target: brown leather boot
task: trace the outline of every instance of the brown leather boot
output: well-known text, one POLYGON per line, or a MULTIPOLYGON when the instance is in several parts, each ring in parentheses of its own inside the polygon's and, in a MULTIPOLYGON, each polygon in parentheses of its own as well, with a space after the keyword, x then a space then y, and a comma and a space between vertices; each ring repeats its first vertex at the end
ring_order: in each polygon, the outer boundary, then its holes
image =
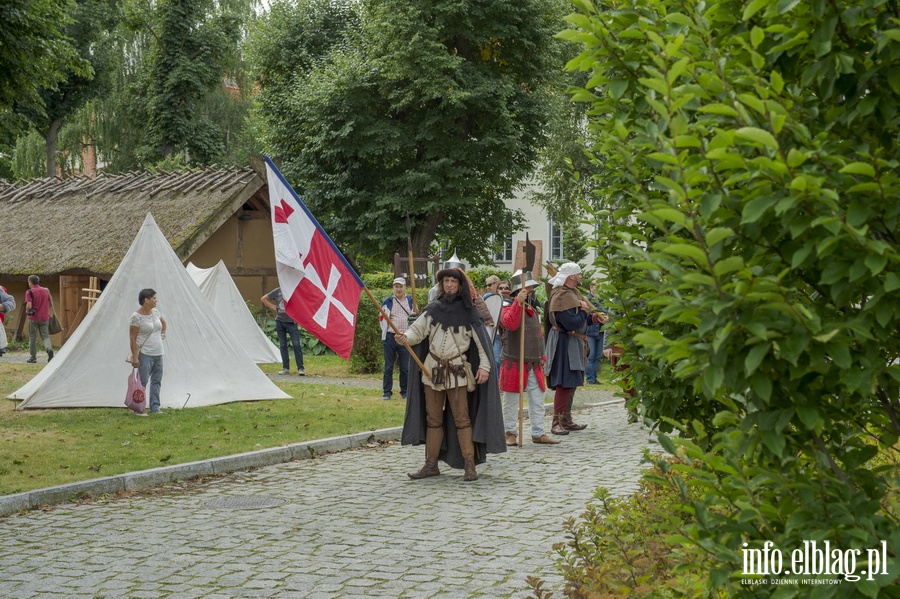
POLYGON ((479 477, 473 460, 467 458, 464 463, 464 471, 465 473, 463 479, 465 481, 476 481, 479 477))
POLYGON ((416 480, 431 477, 438 476, 440 473, 439 469, 436 463, 430 463, 426 461, 425 465, 417 472, 412 473, 408 473, 409 478, 416 480))
POLYGON ((555 413, 553 417, 551 428, 551 433, 555 435, 566 435, 570 432, 563 426, 562 421, 563 413, 555 413))
POLYGON ((517 435, 513 433, 507 432, 505 434, 505 440, 506 446, 515 446, 518 444, 517 439, 517 435))
POLYGON ((562 415, 561 422, 563 427, 570 431, 577 431, 584 430, 588 426, 581 424, 577 424, 572 420, 571 411, 567 411, 562 415))
POLYGON ((532 442, 536 444, 558 444, 561 442, 554 439, 545 434, 538 437, 532 437, 532 442))

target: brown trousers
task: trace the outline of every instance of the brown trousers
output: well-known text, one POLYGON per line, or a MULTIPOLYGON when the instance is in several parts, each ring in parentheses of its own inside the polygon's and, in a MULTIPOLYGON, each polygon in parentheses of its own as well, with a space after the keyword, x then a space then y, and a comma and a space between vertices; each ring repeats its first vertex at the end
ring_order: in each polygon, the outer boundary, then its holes
POLYGON ((462 455, 465 460, 474 460, 474 448, 472 440, 472 429, 468 411, 468 399, 466 386, 442 390, 436 390, 424 384, 424 391, 427 429, 426 434, 426 462, 436 464, 443 439, 443 426, 445 405, 449 407, 457 429, 457 433, 462 455))

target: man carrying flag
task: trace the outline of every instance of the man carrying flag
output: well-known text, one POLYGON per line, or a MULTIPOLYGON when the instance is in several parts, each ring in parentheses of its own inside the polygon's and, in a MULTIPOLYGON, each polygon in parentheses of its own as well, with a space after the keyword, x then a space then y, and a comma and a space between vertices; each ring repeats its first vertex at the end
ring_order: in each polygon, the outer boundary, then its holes
POLYGON ((352 349, 360 291, 365 285, 270 159, 265 157, 271 206, 277 275, 284 302, 285 312, 299 324, 343 358, 348 359, 352 349))
POLYGON ((486 460, 486 453, 506 452, 495 365, 488 335, 481 315, 474 305, 468 279, 460 269, 446 268, 436 274, 440 291, 436 299, 427 305, 405 333, 394 336, 398 344, 414 344, 412 355, 425 360, 421 380, 411 376, 409 380, 406 416, 401 438, 402 445, 425 445, 425 464, 420 470, 407 476, 416 480, 439 475, 438 459, 442 460, 451 467, 464 470, 464 481, 478 480, 476 465, 486 460))

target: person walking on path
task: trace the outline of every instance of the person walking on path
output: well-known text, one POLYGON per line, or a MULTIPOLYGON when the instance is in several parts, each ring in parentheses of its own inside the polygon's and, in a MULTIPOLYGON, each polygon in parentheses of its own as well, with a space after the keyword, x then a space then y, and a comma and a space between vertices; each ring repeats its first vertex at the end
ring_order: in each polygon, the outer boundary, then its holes
POLYGON ((554 413, 551 432, 556 435, 565 435, 574 430, 584 430, 585 425, 573 423, 571 412, 575 389, 584 384, 586 338, 585 334, 588 324, 606 323, 605 315, 589 311, 589 304, 582 299, 577 287, 582 279, 581 269, 577 264, 569 262, 562 265, 550 282, 552 286, 548 299, 547 317, 550 325, 545 348, 547 359, 545 371, 549 379, 549 386, 554 389, 554 413))
MULTIPOLYGON (((605 332, 599 323, 592 323, 588 325, 586 332, 588 347, 588 352, 586 372, 587 384, 598 384, 598 376, 600 368, 600 362, 603 353, 605 332)), ((587 298, 596 310, 602 314, 606 314, 603 304, 602 299, 596 295, 597 282, 593 281, 590 286, 590 291, 587 298)))
POLYGON ((439 475, 438 460, 442 460, 451 467, 464 469, 464 481, 474 481, 479 477, 475 465, 486 461, 486 453, 501 453, 506 451, 495 366, 488 336, 482 317, 474 305, 467 278, 460 270, 448 268, 438 272, 437 278, 440 291, 436 299, 423 309, 421 314, 404 334, 396 336, 396 343, 414 345, 413 349, 424 362, 425 371, 420 380, 411 381, 401 441, 403 445, 418 445, 425 442, 425 464, 421 469, 408 475, 411 479, 422 479, 439 475))
POLYGON ((288 349, 288 334, 292 345, 297 366, 297 376, 305 376, 302 348, 300 341, 299 327, 293 319, 285 312, 283 296, 279 286, 260 298, 261 302, 276 313, 275 321, 283 369, 277 374, 286 375, 290 374, 290 357, 288 349))
POLYGON ((382 339, 384 360, 383 379, 383 400, 390 400, 392 396, 393 376, 395 360, 398 364, 400 372, 400 394, 403 399, 407 399, 409 361, 410 357, 406 347, 396 342, 394 329, 389 326, 385 319, 389 319, 400 333, 405 332, 409 325, 409 317, 413 309, 413 297, 406 293, 406 283, 403 277, 393 279, 393 295, 385 299, 381 304, 383 314, 379 316, 382 332, 382 339))
POLYGON ((166 337, 167 322, 157 308, 158 302, 156 290, 148 288, 140 291, 138 298, 140 307, 131 315, 129 330, 132 366, 139 369, 142 385, 148 390, 149 412, 156 415, 161 412, 160 392, 163 369, 164 341, 166 337))
POLYGON ((500 321, 506 332, 506 339, 499 367, 499 386, 504 395, 503 408, 506 446, 514 446, 518 444, 517 430, 520 393, 522 386, 524 368, 525 391, 527 395, 532 442, 536 444, 556 444, 560 442, 544 434, 544 398, 546 383, 543 369, 545 361, 542 329, 534 292, 538 283, 532 279, 532 273, 519 271, 512 276, 514 287, 512 293, 513 301, 501 310, 500 321), (524 335, 524 362, 520 362, 520 350, 524 335))
POLYGON ((26 362, 31 363, 37 363, 36 357, 37 347, 36 339, 39 334, 46 349, 48 364, 52 359, 54 354, 49 333, 49 323, 51 311, 51 299, 49 289, 40 286, 40 278, 36 275, 32 275, 27 278, 29 288, 26 292, 26 313, 29 320, 29 343, 30 357, 26 362))

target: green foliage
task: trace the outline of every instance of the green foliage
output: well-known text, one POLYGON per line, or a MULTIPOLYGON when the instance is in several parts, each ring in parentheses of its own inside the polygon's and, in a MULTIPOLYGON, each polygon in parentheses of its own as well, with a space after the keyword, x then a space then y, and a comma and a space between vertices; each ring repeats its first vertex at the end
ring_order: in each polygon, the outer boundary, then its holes
POLYGON ((567 222, 563 228, 563 245, 566 261, 579 262, 587 256, 588 252, 588 238, 584 231, 580 228, 576 222, 567 222))
POLYGON ((212 157, 223 153, 221 132, 216 124, 199 110, 198 106, 210 90, 221 81, 238 38, 240 21, 237 16, 225 11, 219 12, 212 0, 161 0, 156 4, 155 43, 152 53, 149 94, 149 129, 154 140, 161 148, 162 157, 166 157, 177 151, 186 152, 196 163, 208 163, 212 157))
POLYGON ((430 244, 438 233, 452 240, 451 246, 466 248, 466 259, 485 264, 491 251, 485 239, 520 228, 522 214, 507 210, 503 201, 535 164, 536 150, 544 139, 549 103, 548 86, 557 73, 558 45, 553 38, 561 11, 556 0, 498 0, 491 2, 457 2, 450 0, 412 3, 399 0, 346 3, 305 0, 294 7, 276 3, 256 38, 261 108, 272 127, 269 149, 283 158, 283 171, 338 244, 354 254, 388 256, 407 247, 406 219, 409 215, 413 250, 417 256, 427 255, 430 244))
POLYGON ((73 20, 72 14, 77 4, 72 0, 6 0, 0 7, 0 144, 7 146, 12 144, 14 136, 27 128, 29 121, 18 110, 23 108, 38 114, 43 113, 44 105, 39 93, 41 88, 52 88, 66 79, 66 73, 70 71, 85 77, 91 77, 91 67, 79 54, 66 34, 66 28, 73 20))
MULTIPOLYGON (((349 359, 351 372, 359 374, 366 374, 380 372, 383 368, 384 362, 379 321, 379 308, 374 305, 365 293, 362 292, 357 314, 353 349, 349 359)), ((380 301, 391 294, 392 290, 381 290, 372 290, 373 295, 380 301)))
POLYGON ((33 132, 17 137, 12 163, 13 173, 16 178, 27 179, 45 177, 46 151, 46 142, 40 134, 33 132))
MULTIPOLYGON (((602 181, 592 176, 596 171, 596 166, 591 162, 588 150, 591 144, 586 127, 588 108, 586 104, 572 102, 566 89, 560 89, 553 96, 554 112, 549 125, 547 143, 541 148, 539 163, 535 175, 539 184, 530 189, 529 201, 541 206, 556 222, 574 223, 586 217, 585 208, 595 202, 594 188, 604 185, 602 181)), ((583 73, 570 73, 560 86, 582 86, 588 81, 583 73)))
POLYGON ((376 273, 370 273, 366 274, 361 277, 366 286, 370 289, 392 289, 392 282, 395 277, 393 272, 380 272, 376 273))
MULTIPOLYGON (((75 7, 72 13, 73 21, 65 31, 77 50, 81 59, 89 65, 89 72, 85 74, 73 68, 67 72, 65 80, 53 88, 41 90, 41 96, 46 110, 44 115, 33 115, 30 120, 46 141, 45 168, 45 177, 56 176, 58 138, 63 122, 93 98, 108 91, 116 64, 115 49, 116 44, 115 33, 119 23, 119 2, 115 0, 76 0, 75 7)), ((80 155, 82 139, 77 139, 71 151, 80 155)))
MULTIPOLYGON (((677 542, 702 548, 718 565, 709 572, 711 584, 739 593, 741 544, 754 548, 767 540, 790 552, 807 539, 827 540, 844 549, 870 549, 887 539, 892 574, 833 588, 836 595, 885 595, 898 574, 897 440, 900 435, 900 238, 900 161, 898 101, 900 94, 900 8, 887 0, 787 2, 774 0, 689 2, 654 0, 592 3, 576 0, 570 29, 560 35, 583 46, 583 52, 568 64, 590 78, 573 98, 588 103, 601 209, 595 213, 606 240, 601 261, 610 277, 601 293, 618 316, 616 327, 638 396, 630 402, 663 431, 680 430, 681 438, 660 437, 664 447, 686 459, 675 474, 695 478, 703 496, 682 503, 693 519, 677 542), (877 454, 883 460, 877 468, 868 461, 877 454)), ((778 597, 804 593, 804 589, 780 587, 778 597)), ((776 587, 753 588, 759 597, 776 593, 776 587)))
MULTIPOLYGON (((709 589, 705 579, 705 569, 716 565, 711 558, 690 547, 672 550, 665 538, 672 532, 682 530, 689 518, 680 508, 681 495, 670 471, 656 467, 645 474, 637 493, 624 497, 614 497, 604 488, 597 489, 594 499, 578 518, 567 518, 563 525, 567 540, 553 545, 559 556, 557 566, 564 578, 563 594, 568 597, 646 597, 663 598, 686 597, 715 597, 721 595, 709 589), (687 563, 697 562, 689 567, 683 567, 687 563)), ((534 577, 528 581, 535 593, 532 599, 551 599, 553 595, 543 590, 543 581, 534 577)))
MULTIPOLYGON (((123 172, 156 166, 168 170, 174 166, 219 163, 247 164, 248 155, 260 153, 258 121, 248 118, 252 84, 245 80, 239 43, 257 0, 183 2, 174 10, 170 3, 150 4, 132 0, 79 0, 76 23, 70 26, 78 48, 89 57, 97 76, 88 83, 73 75, 56 91, 44 90, 48 107, 46 116, 30 117, 51 144, 53 127, 59 127, 56 156, 62 174, 82 170, 82 147, 92 145, 105 172, 123 172)), ((33 151, 31 139, 17 144, 15 162, 17 176, 31 177, 47 155, 33 151)))

